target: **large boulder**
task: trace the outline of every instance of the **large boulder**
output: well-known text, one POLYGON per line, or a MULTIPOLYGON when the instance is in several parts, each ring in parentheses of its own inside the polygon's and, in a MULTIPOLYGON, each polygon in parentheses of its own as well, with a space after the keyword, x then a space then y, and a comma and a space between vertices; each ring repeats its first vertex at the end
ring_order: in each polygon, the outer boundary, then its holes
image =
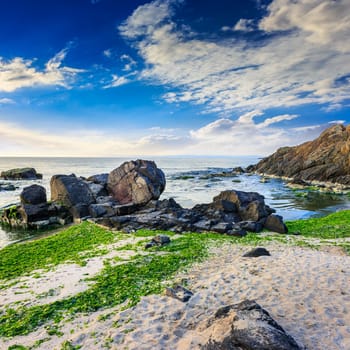
POLYGON ((15 169, 11 169, 6 171, 2 171, 0 176, 2 179, 9 180, 31 180, 42 179, 42 174, 37 173, 35 169, 33 168, 17 168, 15 169))
POLYGON ((46 203, 47 202, 46 189, 42 186, 35 184, 24 188, 20 195, 20 199, 22 204, 33 204, 33 205, 37 204, 46 203))
POLYGON ((286 177, 303 182, 317 181, 337 183, 350 186, 350 162, 349 158, 350 144, 350 126, 346 127, 340 124, 336 124, 325 130, 317 139, 292 147, 284 147, 279 149, 271 155, 263 159, 258 164, 247 167, 247 171, 260 173, 268 175, 275 175, 281 177, 286 177))
POLYGON ((242 349, 249 350, 300 350, 302 349, 291 336, 287 334, 281 326, 276 321, 272 319, 268 312, 254 301, 247 300, 238 304, 224 307, 219 309, 216 313, 214 317, 208 320, 206 326, 202 331, 206 338, 209 338, 207 343, 201 347, 204 350, 238 350, 242 349))
POLYGON ((72 174, 73 175, 54 175, 51 179, 50 183, 51 193, 51 200, 60 203, 69 208, 75 207, 78 209, 73 212, 78 212, 80 216, 84 216, 88 211, 87 207, 91 204, 95 203, 95 198, 88 185, 81 179, 72 174), (81 209, 82 207, 86 208, 82 211, 81 209))
POLYGON ((121 166, 115 169, 109 174, 107 186, 110 195, 121 204, 134 203, 132 204, 142 205, 146 204, 153 199, 158 199, 163 191, 164 191, 166 182, 164 173, 156 165, 154 161, 140 160, 124 162, 121 166))
POLYGON ((273 210, 267 206, 264 201, 264 197, 258 193, 254 192, 248 192, 231 190, 227 190, 222 192, 217 196, 213 198, 213 203, 224 203, 227 208, 228 203, 232 203, 236 209, 241 219, 245 221, 245 220, 258 221, 268 216, 273 210))

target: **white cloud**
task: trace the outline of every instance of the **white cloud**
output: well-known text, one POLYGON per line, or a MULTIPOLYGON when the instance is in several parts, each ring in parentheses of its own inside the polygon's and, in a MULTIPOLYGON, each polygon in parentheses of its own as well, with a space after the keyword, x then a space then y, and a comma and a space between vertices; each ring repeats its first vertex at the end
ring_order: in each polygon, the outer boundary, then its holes
POLYGON ((124 71, 128 72, 132 70, 137 64, 135 60, 128 55, 124 54, 119 58, 125 63, 123 70, 124 71))
POLYGON ((13 99, 5 98, 0 98, 0 105, 5 104, 15 104, 15 101, 13 99))
POLYGON ((315 138, 325 129, 330 126, 326 124, 320 125, 312 125, 304 127, 292 128, 279 127, 278 123, 299 117, 295 115, 281 115, 268 118, 262 121, 256 121, 257 118, 262 119, 262 114, 258 111, 254 111, 243 115, 236 120, 232 120, 227 118, 221 118, 198 129, 191 131, 190 135, 194 142, 188 146, 187 150, 190 154, 203 153, 208 154, 245 155, 267 155, 275 152, 277 148, 288 145, 291 146, 299 144, 307 140, 311 140, 315 138))
POLYGON ((301 0, 297 1, 291 0, 275 0, 268 6, 268 16, 263 19, 260 23, 260 29, 267 31, 275 31, 298 30, 304 33, 306 40, 318 44, 326 44, 331 43, 332 47, 336 46, 341 51, 341 45, 347 46, 346 51, 349 47, 347 38, 348 38, 350 27, 350 2, 347 0, 326 1, 312 0, 301 0))
MULTIPOLYGON (((131 41, 148 67, 140 73, 140 78, 155 84, 162 84, 175 88, 163 96, 165 100, 172 103, 187 102, 203 105, 206 111, 229 115, 234 112, 245 110, 264 110, 275 107, 289 107, 312 103, 339 106, 350 97, 350 86, 343 77, 348 76, 350 69, 350 43, 348 39, 350 35, 350 1, 344 0, 321 2, 314 0, 274 0, 268 8, 267 15, 257 25, 268 34, 273 31, 282 31, 282 33, 268 37, 258 44, 241 39, 208 40, 196 38, 181 29, 173 19, 174 7, 171 1, 155 1, 139 7, 119 28, 123 36, 131 41)), ((236 26, 243 28, 243 24, 249 25, 243 20, 236 26)))
POLYGON ((111 49, 107 49, 103 51, 103 55, 108 58, 111 58, 112 57, 112 53, 111 49))
POLYGON ((240 19, 233 28, 233 30, 237 31, 241 31, 248 32, 253 31, 255 30, 254 21, 255 20, 249 19, 240 19))
POLYGON ((0 91, 11 92, 21 88, 40 86, 49 86, 54 85, 68 88, 70 83, 77 73, 83 72, 83 70, 64 66, 61 65, 67 53, 67 48, 59 52, 47 62, 44 70, 39 70, 33 66, 35 60, 27 60, 20 57, 17 57, 7 61, 1 58, 0 59, 0 91))
POLYGON ((124 76, 120 76, 112 74, 112 81, 108 84, 104 86, 105 89, 110 88, 118 87, 126 84, 132 81, 124 76))

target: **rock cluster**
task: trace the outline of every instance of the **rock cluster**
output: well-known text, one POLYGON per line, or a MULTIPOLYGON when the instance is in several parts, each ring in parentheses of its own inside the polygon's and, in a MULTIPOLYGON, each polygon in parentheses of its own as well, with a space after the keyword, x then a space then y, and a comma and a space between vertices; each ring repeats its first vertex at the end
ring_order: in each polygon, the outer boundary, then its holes
POLYGON ((297 183, 306 185, 313 181, 328 182, 350 186, 350 160, 349 156, 350 146, 350 126, 346 127, 340 124, 336 124, 327 129, 315 140, 293 147, 284 147, 279 149, 273 154, 263 159, 258 163, 247 168, 247 172, 256 172, 262 174, 291 178, 297 183))
POLYGON ((245 235, 247 231, 258 232, 265 228, 282 233, 286 233, 287 229, 281 217, 274 214, 274 210, 265 204, 263 196, 257 193, 230 190, 222 192, 210 203, 197 205, 191 209, 182 208, 174 199, 158 200, 165 187, 165 175, 152 161, 139 160, 124 163, 109 174, 94 175, 86 179, 72 175, 56 175, 51 178, 51 203, 47 202, 45 189, 38 185, 33 185, 26 188, 22 191, 20 205, 3 210, 1 221, 12 226, 19 226, 33 228, 39 228, 53 224, 65 224, 72 221, 80 221, 86 219, 108 227, 127 232, 131 232, 141 228, 171 230, 177 232, 193 231, 198 232, 210 231, 240 236, 245 235))
POLYGON ((5 180, 31 180, 42 179, 42 174, 37 173, 35 169, 33 168, 18 168, 14 169, 11 169, 6 171, 2 171, 0 175, 0 179, 1 178, 5 180))

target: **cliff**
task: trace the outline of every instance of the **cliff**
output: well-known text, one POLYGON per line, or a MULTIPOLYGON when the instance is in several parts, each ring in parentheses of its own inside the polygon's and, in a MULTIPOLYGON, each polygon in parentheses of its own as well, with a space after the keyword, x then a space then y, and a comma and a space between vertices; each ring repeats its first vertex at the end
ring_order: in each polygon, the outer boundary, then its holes
POLYGON ((336 124, 325 130, 317 139, 292 147, 284 147, 279 149, 271 155, 263 159, 257 164, 248 167, 247 171, 262 173, 266 175, 272 175, 292 178, 295 180, 329 182, 346 185, 350 185, 350 125, 346 127, 340 124, 336 124))

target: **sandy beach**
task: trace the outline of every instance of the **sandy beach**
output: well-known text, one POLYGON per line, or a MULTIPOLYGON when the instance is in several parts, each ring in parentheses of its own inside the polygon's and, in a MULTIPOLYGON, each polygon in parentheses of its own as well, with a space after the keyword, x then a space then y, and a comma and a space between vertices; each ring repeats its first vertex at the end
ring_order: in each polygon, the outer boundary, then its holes
MULTIPOLYGON (((174 282, 185 284, 194 294, 187 304, 164 295, 153 295, 143 298, 135 307, 124 310, 122 306, 79 316, 64 323, 58 335, 48 336, 45 326, 27 335, 0 341, 0 348, 5 349, 14 344, 33 346, 38 349, 61 349, 64 342, 86 349, 200 349, 208 340, 208 335, 203 326, 204 322, 221 306, 234 304, 247 299, 255 300, 301 345, 310 350, 332 349, 346 350, 350 348, 350 293, 348 289, 350 282, 350 257, 344 254, 340 248, 322 249, 318 250, 266 242, 265 246, 272 255, 255 258, 245 258, 241 256, 252 247, 228 244, 212 249, 210 258, 191 267, 188 271, 177 275, 174 282)), ((11 305, 16 301, 30 305, 43 302, 47 303, 78 292, 86 287, 81 277, 96 274, 107 256, 93 257, 90 264, 80 268, 70 264, 60 265, 54 270, 42 275, 41 288, 38 290, 38 280, 32 279, 23 280, 27 288, 21 288, 21 284, 3 289, 1 293, 2 304, 11 305), (46 296, 38 300, 38 294, 46 296), (21 289, 24 294, 17 294, 21 289)))

